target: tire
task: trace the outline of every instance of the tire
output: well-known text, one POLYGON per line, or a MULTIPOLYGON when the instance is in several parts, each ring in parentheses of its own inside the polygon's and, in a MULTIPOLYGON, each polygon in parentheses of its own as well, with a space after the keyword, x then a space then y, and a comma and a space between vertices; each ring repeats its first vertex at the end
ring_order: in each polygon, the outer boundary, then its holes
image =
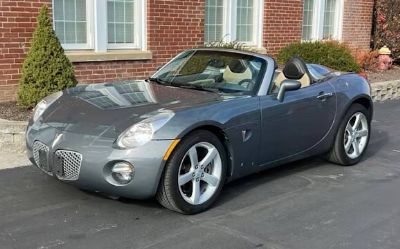
POLYGON ((361 159, 365 153, 367 149, 370 137, 371 132, 371 118, 368 110, 363 106, 359 104, 355 103, 349 108, 344 117, 338 129, 335 139, 334 143, 330 151, 327 155, 328 161, 344 166, 350 166, 358 163, 361 159), (360 124, 354 130, 355 123, 358 117, 360 117, 360 124), (348 129, 348 123, 352 127, 348 129), (359 145, 357 153, 357 144, 359 145), (362 118, 365 117, 365 120, 362 118), (367 132, 364 130, 367 129, 367 132))
POLYGON ((225 149, 219 138, 209 131, 199 130, 191 133, 183 139, 178 145, 167 162, 157 191, 156 198, 161 205, 168 209, 185 214, 195 214, 203 211, 209 208, 215 201, 220 193, 225 182, 227 169, 227 157, 225 149), (212 159, 209 164, 205 160, 206 157, 212 159), (201 162, 205 162, 204 166, 201 162), (194 156, 195 152, 197 156, 194 156))

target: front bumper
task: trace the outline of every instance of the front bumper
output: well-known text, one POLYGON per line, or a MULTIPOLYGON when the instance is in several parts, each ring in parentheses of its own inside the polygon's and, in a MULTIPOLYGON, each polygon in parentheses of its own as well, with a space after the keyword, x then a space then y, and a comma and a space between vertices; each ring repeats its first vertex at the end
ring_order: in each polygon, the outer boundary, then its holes
POLYGON ((39 142, 48 147, 44 162, 47 166, 46 170, 48 174, 56 176, 60 180, 72 184, 82 189, 93 191, 115 196, 139 199, 149 198, 155 195, 165 162, 163 161, 163 157, 173 140, 154 140, 140 147, 132 149, 118 149, 113 146, 114 139, 68 132, 64 131, 60 131, 53 127, 43 125, 39 129, 38 125, 33 124, 28 126, 26 136, 26 141, 29 160, 35 165, 38 166, 34 158, 33 145, 35 142, 39 142), (70 152, 81 157, 80 168, 76 177, 59 177, 58 172, 59 165, 56 161, 58 157, 55 155, 59 152, 70 152), (134 176, 132 181, 126 185, 118 185, 108 180, 111 165, 120 161, 124 161, 128 162, 134 166, 134 176))

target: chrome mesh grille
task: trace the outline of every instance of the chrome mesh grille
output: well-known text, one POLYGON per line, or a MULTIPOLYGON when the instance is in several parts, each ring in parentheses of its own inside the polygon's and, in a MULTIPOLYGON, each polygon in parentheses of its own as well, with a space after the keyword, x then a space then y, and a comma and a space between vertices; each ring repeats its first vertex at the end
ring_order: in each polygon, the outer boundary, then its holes
POLYGON ((82 159, 82 154, 76 152, 65 150, 56 150, 55 155, 62 159, 62 164, 63 174, 61 175, 57 174, 57 177, 64 180, 78 180, 82 159))
POLYGON ((34 160, 37 166, 42 169, 46 171, 48 171, 48 165, 47 158, 49 151, 49 147, 47 146, 43 143, 39 141, 35 141, 33 145, 33 154, 34 160), (42 159, 44 158, 40 158, 40 151, 43 151, 45 154, 45 160, 42 159))

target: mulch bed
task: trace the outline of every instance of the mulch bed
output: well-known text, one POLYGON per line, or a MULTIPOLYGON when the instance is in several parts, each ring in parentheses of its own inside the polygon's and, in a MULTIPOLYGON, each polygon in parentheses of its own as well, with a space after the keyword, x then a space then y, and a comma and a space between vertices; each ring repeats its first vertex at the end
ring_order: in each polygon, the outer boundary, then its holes
POLYGON ((23 108, 18 107, 16 101, 11 101, 13 102, 0 102, 0 119, 3 119, 15 121, 28 121, 32 114, 32 110, 28 110, 23 108))
POLYGON ((371 83, 378 82, 388 81, 395 80, 400 80, 400 66, 396 65, 391 69, 386 71, 378 72, 380 71, 374 72, 367 72, 368 78, 368 79, 371 83))

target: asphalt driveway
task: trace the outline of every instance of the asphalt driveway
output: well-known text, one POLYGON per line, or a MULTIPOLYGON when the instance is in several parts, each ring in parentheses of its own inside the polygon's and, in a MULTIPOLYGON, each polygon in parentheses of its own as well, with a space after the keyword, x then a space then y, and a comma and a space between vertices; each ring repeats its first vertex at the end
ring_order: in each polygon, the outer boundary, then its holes
POLYGON ((349 167, 342 167, 327 163, 317 157, 263 172, 229 184, 225 188, 218 202, 210 211, 194 216, 185 216, 163 209, 154 201, 134 201, 130 200, 116 201, 94 194, 84 192, 65 184, 60 183, 31 166, 0 171, 0 248, 162 248, 272 248, 276 249, 287 248, 299 249, 344 248, 357 249, 400 248, 400 101, 376 104, 371 143, 365 160, 357 166, 349 167))

